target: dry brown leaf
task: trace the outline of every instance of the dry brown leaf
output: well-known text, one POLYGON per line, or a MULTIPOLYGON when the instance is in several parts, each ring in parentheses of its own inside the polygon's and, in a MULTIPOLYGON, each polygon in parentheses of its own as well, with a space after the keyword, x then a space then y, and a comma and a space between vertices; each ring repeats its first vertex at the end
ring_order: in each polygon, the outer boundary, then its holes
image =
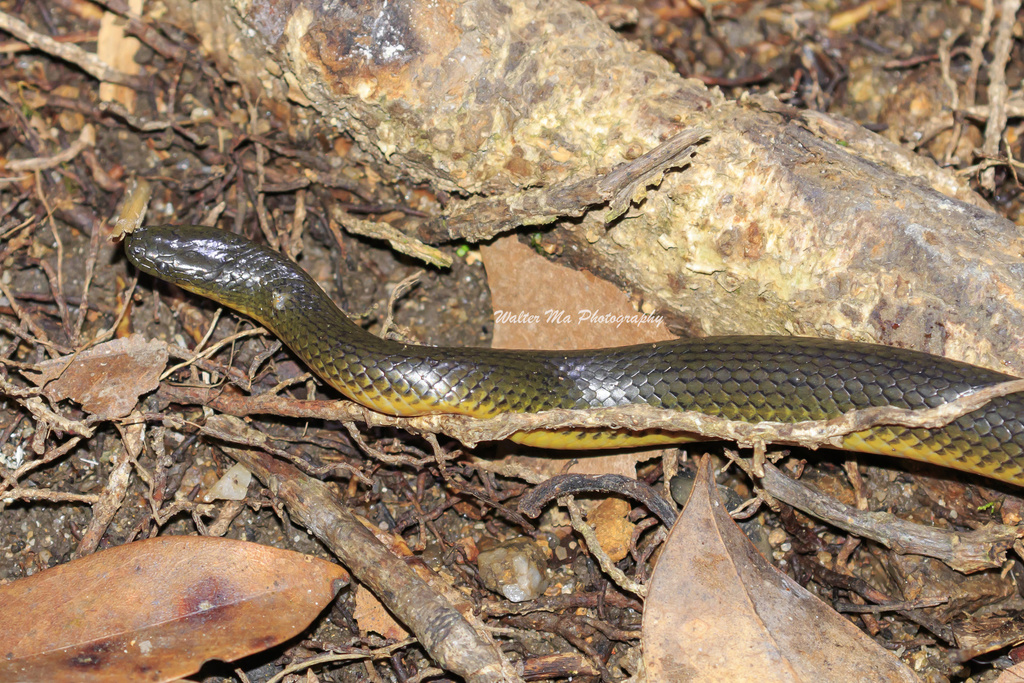
POLYGON ((639 463, 656 458, 661 457, 665 450, 660 449, 654 450, 648 449, 640 452, 629 452, 598 456, 588 455, 580 458, 567 469, 559 472, 594 475, 613 474, 636 478, 636 468, 639 463))
MULTIPOLYGON (((611 347, 660 341, 674 338, 663 324, 650 321, 616 322, 621 319, 639 316, 628 296, 611 283, 586 272, 578 271, 553 263, 512 237, 497 239, 491 246, 480 247, 486 268, 495 316, 493 348, 568 350, 611 347), (593 312, 589 320, 583 311, 593 312)), ((582 457, 567 471, 582 474, 620 474, 634 478, 638 462, 659 456, 661 451, 582 457)), ((529 458, 522 461, 528 468, 547 478, 565 472, 566 458, 529 458)))
POLYGON ((0 587, 0 681, 49 681, 102 683, 108 681, 169 681, 190 674, 211 658, 228 661, 271 647, 300 633, 349 581, 348 573, 335 564, 294 552, 224 538, 172 536, 133 543, 102 551, 0 587))
POLYGON ((569 350, 620 346, 673 339, 664 324, 648 321, 621 322, 626 318, 640 316, 626 295, 611 283, 586 272, 578 271, 550 262, 513 237, 506 237, 495 241, 493 245, 481 248, 495 312, 494 348, 569 350))
MULTIPOLYGON (((489 463, 498 471, 504 472, 504 476, 521 477, 533 483, 537 483, 558 475, 568 473, 594 475, 614 474, 635 478, 637 463, 662 456, 663 450, 646 450, 634 453, 617 453, 610 455, 592 455, 588 453, 566 452, 548 457, 529 456, 513 454, 497 458, 487 458, 482 460, 489 463)), ((499 448, 512 449, 516 453, 520 452, 520 447, 503 444, 499 448)))
POLYGON ((994 683, 1024 683, 1024 662, 1020 662, 1002 671, 994 683))
MULTIPOLYGON (((97 56, 106 63, 122 73, 135 74, 139 73, 139 66, 134 58, 141 47, 141 43, 137 38, 127 35, 125 28, 126 21, 113 12, 105 12, 101 19, 97 45, 97 56)), ((101 101, 115 101, 120 103, 130 112, 135 113, 136 95, 133 90, 125 86, 108 83, 101 83, 99 93, 101 101)), ((143 0, 128 0, 128 9, 137 15, 143 14, 143 0)))
POLYGON ((730 517, 718 497, 708 458, 704 458, 689 500, 669 535, 652 578, 643 621, 644 660, 649 679, 668 683, 676 681, 758 681, 918 681, 914 672, 833 610, 764 559, 730 517))
POLYGON ((104 12, 99 6, 85 0, 72 0, 62 5, 62 8, 78 17, 92 21, 100 20, 104 12))
POLYGON ((32 382, 44 387, 43 394, 53 402, 68 398, 80 404, 84 410, 101 419, 112 419, 127 416, 135 406, 139 396, 158 388, 160 374, 165 368, 168 358, 166 343, 156 340, 148 341, 140 334, 134 334, 126 338, 109 341, 74 356, 66 356, 38 364, 39 373, 24 373, 32 382))
POLYGON ((395 640, 401 640, 408 637, 408 633, 391 615, 372 592, 360 585, 355 589, 355 609, 353 613, 353 618, 361 630, 376 633, 385 638, 395 640))

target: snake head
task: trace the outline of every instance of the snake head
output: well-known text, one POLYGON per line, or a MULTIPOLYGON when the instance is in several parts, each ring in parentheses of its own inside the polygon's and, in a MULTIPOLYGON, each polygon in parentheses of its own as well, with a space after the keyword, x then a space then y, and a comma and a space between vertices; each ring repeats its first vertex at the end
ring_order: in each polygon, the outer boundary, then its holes
POLYGON ((273 303, 271 299, 282 279, 291 277, 298 270, 294 263, 284 256, 228 231, 197 225, 145 226, 131 233, 126 240, 125 251, 130 262, 142 271, 255 317, 273 303))
POLYGON ((189 283, 208 286, 217 280, 225 264, 237 258, 238 249, 246 244, 244 240, 231 240, 236 236, 225 231, 194 225, 179 226, 148 226, 140 228, 128 236, 125 246, 126 255, 135 266, 144 272, 188 288, 189 283))

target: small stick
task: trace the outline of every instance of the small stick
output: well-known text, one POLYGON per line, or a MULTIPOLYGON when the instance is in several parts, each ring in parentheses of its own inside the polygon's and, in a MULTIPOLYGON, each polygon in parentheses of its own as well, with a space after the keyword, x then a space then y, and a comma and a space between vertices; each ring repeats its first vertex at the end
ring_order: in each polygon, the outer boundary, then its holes
POLYGON ((0 12, 0 28, 29 45, 46 53, 75 65, 98 80, 127 86, 137 90, 146 90, 149 86, 149 79, 117 71, 94 55, 71 43, 63 43, 53 38, 37 32, 32 29, 24 22, 4 12, 0 12))
POLYGON ((1006 552, 1018 537, 1018 528, 1001 525, 992 525, 977 530, 962 532, 930 527, 903 520, 890 513, 857 510, 788 477, 772 465, 765 463, 761 485, 770 495, 804 512, 855 535, 876 541, 900 554, 918 554, 939 559, 957 571, 970 573, 989 568, 1001 567, 1006 560, 1006 552))

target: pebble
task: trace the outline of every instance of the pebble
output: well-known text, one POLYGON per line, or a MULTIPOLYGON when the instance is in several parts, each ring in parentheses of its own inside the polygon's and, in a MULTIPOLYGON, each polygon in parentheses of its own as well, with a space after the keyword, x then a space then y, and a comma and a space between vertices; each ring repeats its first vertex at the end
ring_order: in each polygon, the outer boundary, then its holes
POLYGON ((545 553, 531 538, 519 537, 502 543, 494 548, 480 552, 477 561, 480 577, 487 588, 511 601, 516 603, 535 599, 543 593, 547 585, 546 572, 547 559, 545 553))

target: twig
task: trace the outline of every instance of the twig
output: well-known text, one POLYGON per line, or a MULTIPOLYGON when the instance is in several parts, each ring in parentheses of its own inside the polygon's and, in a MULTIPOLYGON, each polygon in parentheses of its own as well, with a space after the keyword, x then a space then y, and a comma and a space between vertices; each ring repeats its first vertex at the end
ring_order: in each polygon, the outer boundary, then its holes
POLYGON ((833 14, 828 23, 828 29, 839 32, 848 31, 867 18, 886 11, 895 4, 894 0, 868 0, 851 9, 833 14))
POLYGON ((959 90, 951 74, 952 46, 964 31, 961 27, 955 27, 949 35, 940 40, 939 48, 940 68, 942 81, 950 91, 950 108, 953 113, 953 133, 949 138, 943 158, 943 163, 948 165, 962 135, 964 128, 962 119, 963 115, 960 111, 959 90))
MULTIPOLYGON (((257 336, 268 332, 261 327, 236 333, 224 338, 200 353, 196 353, 189 359, 165 371, 161 376, 161 380, 165 379, 175 372, 202 359, 206 359, 215 354, 224 347, 232 344, 239 339, 252 336, 257 336)), ((219 314, 222 309, 218 309, 213 321, 204 337, 196 348, 201 348, 208 340, 214 330, 219 314)))
POLYGON ((138 274, 137 271, 126 291, 123 303, 114 321, 110 327, 92 340, 89 346, 94 346, 107 340, 114 335, 128 311, 131 305, 132 297, 138 281, 138 274))
POLYGON ((399 252, 418 259, 436 267, 449 268, 452 264, 452 258, 442 251, 434 247, 429 246, 414 238, 402 232, 385 222, 372 221, 358 217, 345 211, 336 205, 331 205, 331 218, 344 226, 348 232, 389 242, 392 248, 399 252))
MULTIPOLYGON (((278 683, 290 674, 300 671, 308 670, 317 665, 334 662, 364 659, 381 659, 392 656, 396 652, 418 642, 413 638, 407 638, 399 642, 377 649, 343 653, 330 653, 295 662, 285 667, 277 674, 267 681, 267 683, 278 683)), ((436 674, 444 673, 437 669, 428 669, 436 674)))
POLYGON ((969 107, 975 104, 976 100, 977 82, 981 67, 985 60, 983 51, 984 46, 988 43, 995 14, 994 7, 994 0, 984 0, 984 6, 979 30, 973 37, 969 48, 970 62, 970 70, 966 85, 966 90, 964 100, 964 105, 969 107))
MULTIPOLYGON (((252 391, 252 379, 245 373, 231 365, 222 364, 206 358, 196 357, 195 353, 185 348, 169 343, 167 347, 169 356, 178 360, 191 361, 193 365, 204 371, 224 376, 229 383, 246 391, 252 391)), ((220 387, 212 387, 217 392, 221 391, 220 387)))
POLYGON ((899 612, 937 606, 949 603, 950 597, 923 599, 908 601, 899 601, 875 605, 859 605, 847 602, 839 601, 833 603, 833 608, 842 613, 863 613, 880 614, 886 612, 895 611, 899 612))
MULTIPOLYGON (((39 265, 47 276, 54 299, 58 309, 65 335, 68 339, 73 339, 68 308, 64 293, 64 278, 63 274, 64 256, 64 246, 53 216, 53 210, 49 203, 43 190, 44 184, 41 179, 39 171, 35 171, 37 194, 41 203, 46 211, 47 221, 56 245, 57 259, 56 273, 47 261, 40 260, 39 265)), ((95 132, 85 136, 85 128, 92 128, 88 124, 83 130, 83 137, 88 137, 94 142, 95 132)))
POLYGON ((566 506, 569 511, 572 526, 584 539, 590 552, 597 560, 602 569, 612 580, 619 587, 642 598, 646 598, 648 593, 647 587, 632 580, 613 563, 600 545, 595 531, 583 518, 582 511, 572 495, 559 499, 559 503, 566 506))
POLYGON ((60 345, 51 342, 42 327, 37 323, 20 307, 7 285, 0 279, 0 291, 6 298, 10 307, 18 318, 30 331, 31 336, 21 331, 15 333, 27 341, 44 346, 53 357, 70 353, 71 351, 60 345))
POLYGON ((72 502, 95 504, 101 498, 95 494, 82 494, 70 492, 56 491, 48 489, 16 487, 0 493, 0 499, 5 505, 17 500, 27 501, 72 502))
POLYGON ((159 130, 163 130, 174 127, 174 122, 167 120, 148 120, 134 115, 117 102, 102 102, 97 105, 98 112, 111 114, 121 119, 131 127, 143 132, 151 132, 159 130))
POLYGON ((1013 527, 994 525, 968 532, 951 531, 908 522, 888 513, 857 510, 788 477, 772 465, 765 463, 761 485, 770 495, 800 510, 856 535, 876 541, 900 554, 918 554, 939 559, 955 570, 966 573, 1002 566, 1006 558, 1006 552, 1024 531, 1013 527))
POLYGON ((478 606, 479 613, 487 616, 498 617, 510 614, 523 614, 538 611, 563 612, 567 610, 582 608, 597 609, 603 606, 634 610, 639 613, 643 611, 643 605, 634 598, 618 592, 607 586, 603 592, 580 592, 550 596, 542 595, 534 600, 520 603, 513 603, 509 601, 484 602, 478 606))
POLYGON ((89 295, 99 251, 101 230, 94 229, 90 237, 88 254, 86 259, 82 290, 77 313, 74 321, 72 343, 77 348, 81 343, 81 334, 89 308, 89 295))
POLYGON ((53 446, 49 449, 40 457, 25 463, 12 473, 9 482, 5 476, 5 483, 0 486, 0 498, 6 492, 4 487, 11 486, 10 480, 15 482, 26 474, 55 460, 65 455, 77 446, 81 441, 83 437, 75 436, 58 446, 53 446))
POLYGON ((550 501, 563 496, 594 492, 607 492, 629 497, 640 502, 665 525, 670 527, 675 521, 676 513, 671 504, 663 498, 650 486, 633 478, 612 474, 598 475, 564 474, 552 477, 521 498, 518 505, 519 511, 531 518, 537 518, 546 504, 550 501))
POLYGON ((552 410, 534 414, 507 413, 485 420, 456 415, 432 415, 403 419, 409 428, 435 432, 442 431, 458 439, 470 447, 484 441, 502 440, 518 432, 571 428, 576 429, 606 429, 632 431, 663 430, 735 442, 744 447, 771 443, 816 448, 822 446, 841 447, 843 436, 881 425, 897 425, 912 428, 937 428, 982 407, 995 398, 1024 391, 1024 380, 1014 379, 967 393, 953 401, 933 408, 918 410, 889 407, 875 407, 852 411, 831 420, 784 423, 769 421, 754 423, 730 420, 694 411, 676 411, 639 405, 584 410, 566 409, 552 410))
MULTIPOLYGON (((1021 0, 1003 0, 995 37, 992 48, 993 57, 988 71, 989 75, 988 100, 991 112, 986 125, 984 141, 982 148, 983 153, 991 157, 997 155, 1007 120, 1005 108, 1009 90, 1006 83, 1006 68, 1014 42, 1013 33, 1017 13, 1021 5, 1021 0)), ((995 173, 993 168, 989 168, 982 172, 981 181, 982 186, 991 192, 995 189, 995 173)))
MULTIPOLYGON (((38 422, 44 423, 48 426, 57 430, 78 435, 84 437, 91 437, 95 430, 83 422, 69 419, 55 412, 46 405, 39 396, 23 400, 22 405, 31 412, 38 422)), ((0 386, 0 391, 4 391, 4 387, 0 386)))
POLYGON ((111 470, 108 475, 106 484, 100 498, 93 507, 93 516, 74 554, 77 559, 95 551, 106 530, 123 503, 130 483, 134 463, 142 451, 145 424, 130 424, 118 427, 122 437, 123 448, 113 454, 111 458, 111 470))
MULTIPOLYGON (((901 59, 899 58, 886 61, 881 67, 886 70, 893 70, 908 69, 914 67, 933 61, 943 61, 943 54, 940 46, 940 51, 935 53, 923 54, 901 59)), ((954 56, 959 56, 967 53, 967 48, 963 47, 948 49, 962 33, 962 29, 957 31, 960 27, 953 27, 950 35, 954 37, 954 40, 943 39, 939 45, 947 45, 947 53, 945 56, 947 60, 954 56)), ((944 72, 943 80, 946 80, 944 72)))
POLYGON ((96 142, 96 130, 92 124, 86 124, 82 129, 78 139, 65 149, 52 156, 9 160, 6 165, 6 169, 15 172, 35 172, 56 167, 71 161, 85 149, 94 146, 96 142))
MULTIPOLYGON (((331 486, 302 474, 292 466, 257 451, 223 446, 223 450, 250 470, 286 504, 291 518, 304 525, 329 547, 358 580, 372 590, 381 600, 418 638, 423 647, 438 664, 462 677, 469 683, 513 682, 521 680, 510 668, 496 644, 475 630, 449 600, 437 592, 402 558, 395 555, 370 532, 352 512, 340 505, 331 486)), ((237 431, 242 439, 248 427, 239 420, 222 417, 215 421, 219 429, 237 431)))
POLYGON ((1009 166, 1015 173, 1017 169, 1024 169, 1024 163, 1017 161, 1011 157, 1003 157, 1005 158, 986 159, 976 164, 959 168, 954 172, 960 176, 971 176, 980 171, 997 166, 1009 166))
MULTIPOLYGON (((259 225, 270 246, 275 250, 280 250, 281 244, 280 237, 271 225, 266 209, 265 198, 266 174, 265 168, 267 152, 266 147, 258 142, 254 142, 256 157, 256 168, 257 184, 255 189, 256 197, 255 206, 259 225)), ((255 134, 258 130, 259 116, 254 102, 248 102, 249 118, 248 126, 250 133, 255 134)))
POLYGON ((288 238, 287 255, 294 261, 303 249, 302 239, 307 211, 306 206, 306 190, 300 189, 295 194, 295 205, 292 217, 292 226, 288 238))
MULTIPOLYGON (((94 30, 86 30, 84 31, 77 31, 64 34, 55 38, 58 42, 67 43, 87 43, 96 42, 98 35, 98 31, 94 30)), ((4 53, 8 55, 33 50, 32 46, 20 41, 6 41, 0 44, 0 53, 4 53)))
POLYGON ((122 0, 96 0, 96 3, 128 20, 127 28, 128 32, 134 35, 164 57, 171 62, 185 62, 190 54, 185 48, 170 41, 155 28, 147 24, 122 0))
POLYGON ((701 128, 692 128, 675 135, 637 159, 621 165, 607 174, 580 180, 575 178, 540 189, 534 189, 508 196, 480 198, 462 202, 448 214, 432 221, 419 231, 434 240, 445 240, 457 236, 470 241, 481 241, 522 225, 536 225, 567 217, 578 217, 590 211, 593 206, 607 204, 606 224, 626 211, 632 202, 642 200, 647 188, 659 184, 667 171, 685 166, 696 151, 696 146, 711 137, 708 130, 701 128))
POLYGON ((408 456, 402 455, 390 455, 369 445, 362 437, 355 425, 353 421, 345 421, 343 424, 351 437, 358 447, 368 455, 382 462, 395 466, 403 465, 422 466, 429 462, 429 459, 417 460, 408 456))
MULTIPOLYGON (((889 596, 875 588, 865 581, 854 576, 827 568, 807 556, 796 554, 793 558, 794 567, 799 574, 808 575, 822 585, 844 589, 858 595, 871 602, 888 609, 897 609, 901 616, 924 627, 951 645, 956 645, 956 639, 953 629, 949 626, 940 622, 937 618, 913 606, 905 606, 895 602, 889 596)), ((874 614, 865 610, 866 614, 874 614)))
MULTIPOLYGON (((1005 103, 1005 112, 1008 118, 1020 118, 1024 117, 1024 99, 1019 92, 1014 92, 1005 103)), ((969 118, 980 121, 986 121, 991 115, 992 109, 986 104, 965 107, 962 113, 969 118)))
POLYGON ((0 28, 33 47, 53 56, 75 65, 98 80, 127 86, 137 90, 144 90, 150 87, 149 79, 117 71, 98 58, 95 54, 90 53, 71 43, 63 43, 51 37, 39 33, 30 28, 26 23, 4 12, 0 12, 0 28))
POLYGON ((389 297, 387 308, 387 314, 381 330, 380 336, 383 338, 388 338, 392 328, 395 327, 394 318, 394 314, 398 299, 418 283, 424 273, 420 270, 413 273, 402 280, 394 287, 389 297))
POLYGON ((853 411, 831 420, 792 423, 764 422, 754 424, 711 416, 694 411, 676 411, 641 405, 582 410, 555 410, 532 414, 509 413, 485 420, 467 416, 443 414, 412 417, 388 416, 352 403, 333 401, 300 401, 278 397, 235 397, 212 395, 205 389, 187 391, 162 385, 160 394, 176 402, 201 403, 235 415, 263 414, 344 421, 359 421, 371 427, 397 427, 417 434, 445 433, 471 448, 480 442, 502 440, 517 432, 570 428, 640 431, 659 429, 679 433, 680 442, 697 436, 737 442, 742 446, 772 443, 810 447, 841 446, 841 436, 885 424, 909 427, 937 428, 985 405, 994 398, 1024 391, 1024 380, 1012 380, 974 391, 935 408, 912 410, 889 407, 877 407, 853 411))

